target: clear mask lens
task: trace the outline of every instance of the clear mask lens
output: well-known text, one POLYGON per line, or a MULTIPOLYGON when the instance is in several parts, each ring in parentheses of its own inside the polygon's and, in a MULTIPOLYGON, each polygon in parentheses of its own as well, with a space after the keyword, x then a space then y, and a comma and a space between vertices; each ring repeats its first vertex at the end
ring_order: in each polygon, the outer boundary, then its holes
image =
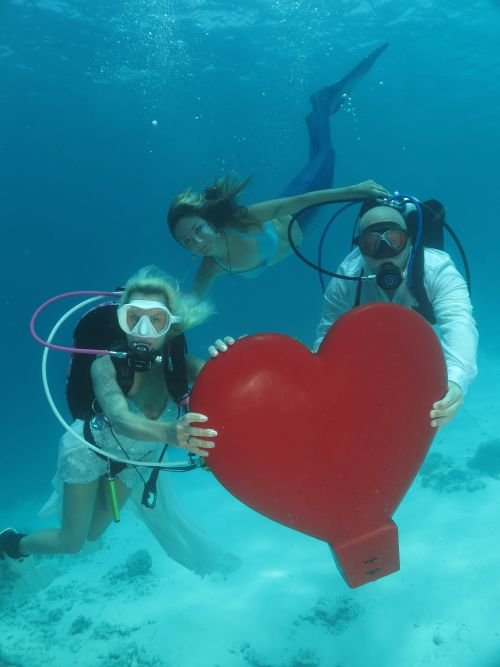
POLYGON ((172 315, 166 306, 157 301, 133 300, 129 304, 125 304, 118 309, 118 318, 120 326, 125 333, 142 338, 158 338, 166 334, 172 325, 181 321, 182 318, 172 315))
POLYGON ((395 229, 388 229, 381 231, 368 231, 364 232, 357 237, 356 241, 363 255, 372 258, 387 258, 396 256, 403 251, 407 244, 408 238, 407 231, 401 228, 395 229))

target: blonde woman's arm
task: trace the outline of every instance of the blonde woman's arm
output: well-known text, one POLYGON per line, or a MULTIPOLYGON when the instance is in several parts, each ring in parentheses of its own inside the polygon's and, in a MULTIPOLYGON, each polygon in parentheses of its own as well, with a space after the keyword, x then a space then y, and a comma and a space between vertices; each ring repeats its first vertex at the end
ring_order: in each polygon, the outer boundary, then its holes
POLYGON ((188 450, 200 456, 208 456, 206 449, 212 448, 215 443, 211 440, 203 440, 199 438, 213 438, 217 435, 216 431, 192 425, 207 422, 207 417, 201 414, 189 412, 178 420, 170 422, 164 422, 149 419, 141 415, 133 413, 129 410, 126 398, 118 384, 114 367, 110 356, 96 358, 91 367, 91 375, 95 394, 100 406, 116 433, 138 440, 157 442, 166 442, 188 450))

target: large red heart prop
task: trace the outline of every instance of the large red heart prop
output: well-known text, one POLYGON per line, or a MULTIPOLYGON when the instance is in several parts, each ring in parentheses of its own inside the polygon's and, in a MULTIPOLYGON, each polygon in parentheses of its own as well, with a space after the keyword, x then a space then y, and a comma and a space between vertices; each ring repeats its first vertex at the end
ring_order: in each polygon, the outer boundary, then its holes
POLYGON ((197 380, 192 395, 191 410, 209 415, 209 425, 220 432, 208 461, 211 470, 228 490, 253 509, 281 523, 330 543, 340 570, 350 586, 355 587, 399 570, 398 530, 391 517, 420 468, 433 437, 429 414, 432 403, 446 392, 446 370, 440 344, 428 323, 413 311, 393 304, 371 304, 350 311, 331 327, 316 356, 298 341, 280 334, 264 334, 241 339, 225 353, 207 363, 197 380))

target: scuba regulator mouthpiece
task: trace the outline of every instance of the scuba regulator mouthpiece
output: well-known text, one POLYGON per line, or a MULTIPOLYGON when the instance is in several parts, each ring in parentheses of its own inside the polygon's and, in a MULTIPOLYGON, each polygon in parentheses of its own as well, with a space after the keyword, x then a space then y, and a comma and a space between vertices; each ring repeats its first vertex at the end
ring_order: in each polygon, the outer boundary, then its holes
POLYGON ((379 287, 384 290, 395 290, 401 285, 405 277, 403 272, 393 262, 385 262, 380 267, 376 274, 376 282, 379 287))
POLYGON ((156 351, 150 349, 150 346, 145 343, 136 342, 132 344, 132 348, 127 353, 127 362, 129 367, 133 370, 140 373, 143 372, 147 372, 151 370, 155 364, 162 364, 162 357, 156 353, 156 351))

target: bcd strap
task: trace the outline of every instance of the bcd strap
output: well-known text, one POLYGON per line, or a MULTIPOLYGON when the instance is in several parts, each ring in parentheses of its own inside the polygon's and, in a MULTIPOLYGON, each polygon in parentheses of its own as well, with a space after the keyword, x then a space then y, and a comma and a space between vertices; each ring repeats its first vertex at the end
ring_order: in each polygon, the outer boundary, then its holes
POLYGON ((358 280, 356 290, 355 301, 353 305, 353 307, 357 307, 360 305, 361 297, 362 281, 361 279, 364 273, 363 269, 362 269, 359 276, 360 279, 358 280))
MULTIPOLYGON (((155 508, 157 497, 157 482, 160 469, 156 467, 151 473, 150 477, 144 484, 144 488, 141 501, 141 504, 149 509, 155 508)), ((98 452, 93 452, 99 457, 107 462, 109 467, 109 476, 115 477, 121 472, 128 467, 127 464, 113 460, 98 452)), ((84 421, 83 433, 86 441, 95 446, 97 445, 90 426, 90 421, 91 417, 89 416, 84 421)), ((158 460, 158 463, 162 461, 169 445, 165 444, 158 460)))
MULTIPOLYGON (((155 468, 151 473, 149 480, 145 483, 141 500, 141 504, 147 508, 152 509, 156 506, 157 496, 157 482, 160 470, 159 468, 155 468)), ((165 444, 159 458, 159 462, 161 462, 167 450, 168 445, 165 444)))
MULTIPOLYGON (((443 205, 437 200, 425 200, 421 205, 423 221, 420 245, 416 252, 413 267, 413 293, 418 305, 413 309, 422 316, 432 325, 436 324, 436 317, 424 286, 424 247, 444 250, 444 238, 445 210, 443 205)), ((414 240, 417 229, 417 211, 412 211, 407 218, 407 224, 409 232, 414 240)))
POLYGON ((422 246, 417 250, 413 266, 413 295, 417 302, 417 306, 413 307, 413 310, 422 316, 432 325, 436 324, 436 318, 430 301, 424 286, 424 249, 422 246))
MULTIPOLYGON (((417 306, 413 307, 413 310, 422 316, 433 326, 436 322, 435 315, 430 301, 424 286, 424 255, 423 248, 421 247, 417 252, 413 266, 413 294, 417 302, 417 306)), ((355 299, 353 307, 359 307, 361 300, 362 281, 359 280, 357 285, 355 299)), ((360 277, 364 274, 362 270, 360 277)))
MULTIPOLYGON (((100 453, 93 450, 95 455, 108 462, 109 470, 109 475, 114 477, 127 468, 127 464, 110 459, 104 455, 100 453)), ((84 421, 83 433, 86 441, 95 446, 98 446, 94 438, 90 425, 90 421, 91 417, 87 417, 84 421)))
POLYGON ((163 354, 167 357, 165 368, 165 377, 169 393, 178 405, 182 404, 188 392, 187 371, 186 363, 187 343, 184 334, 180 334, 168 342, 164 349, 163 354))

